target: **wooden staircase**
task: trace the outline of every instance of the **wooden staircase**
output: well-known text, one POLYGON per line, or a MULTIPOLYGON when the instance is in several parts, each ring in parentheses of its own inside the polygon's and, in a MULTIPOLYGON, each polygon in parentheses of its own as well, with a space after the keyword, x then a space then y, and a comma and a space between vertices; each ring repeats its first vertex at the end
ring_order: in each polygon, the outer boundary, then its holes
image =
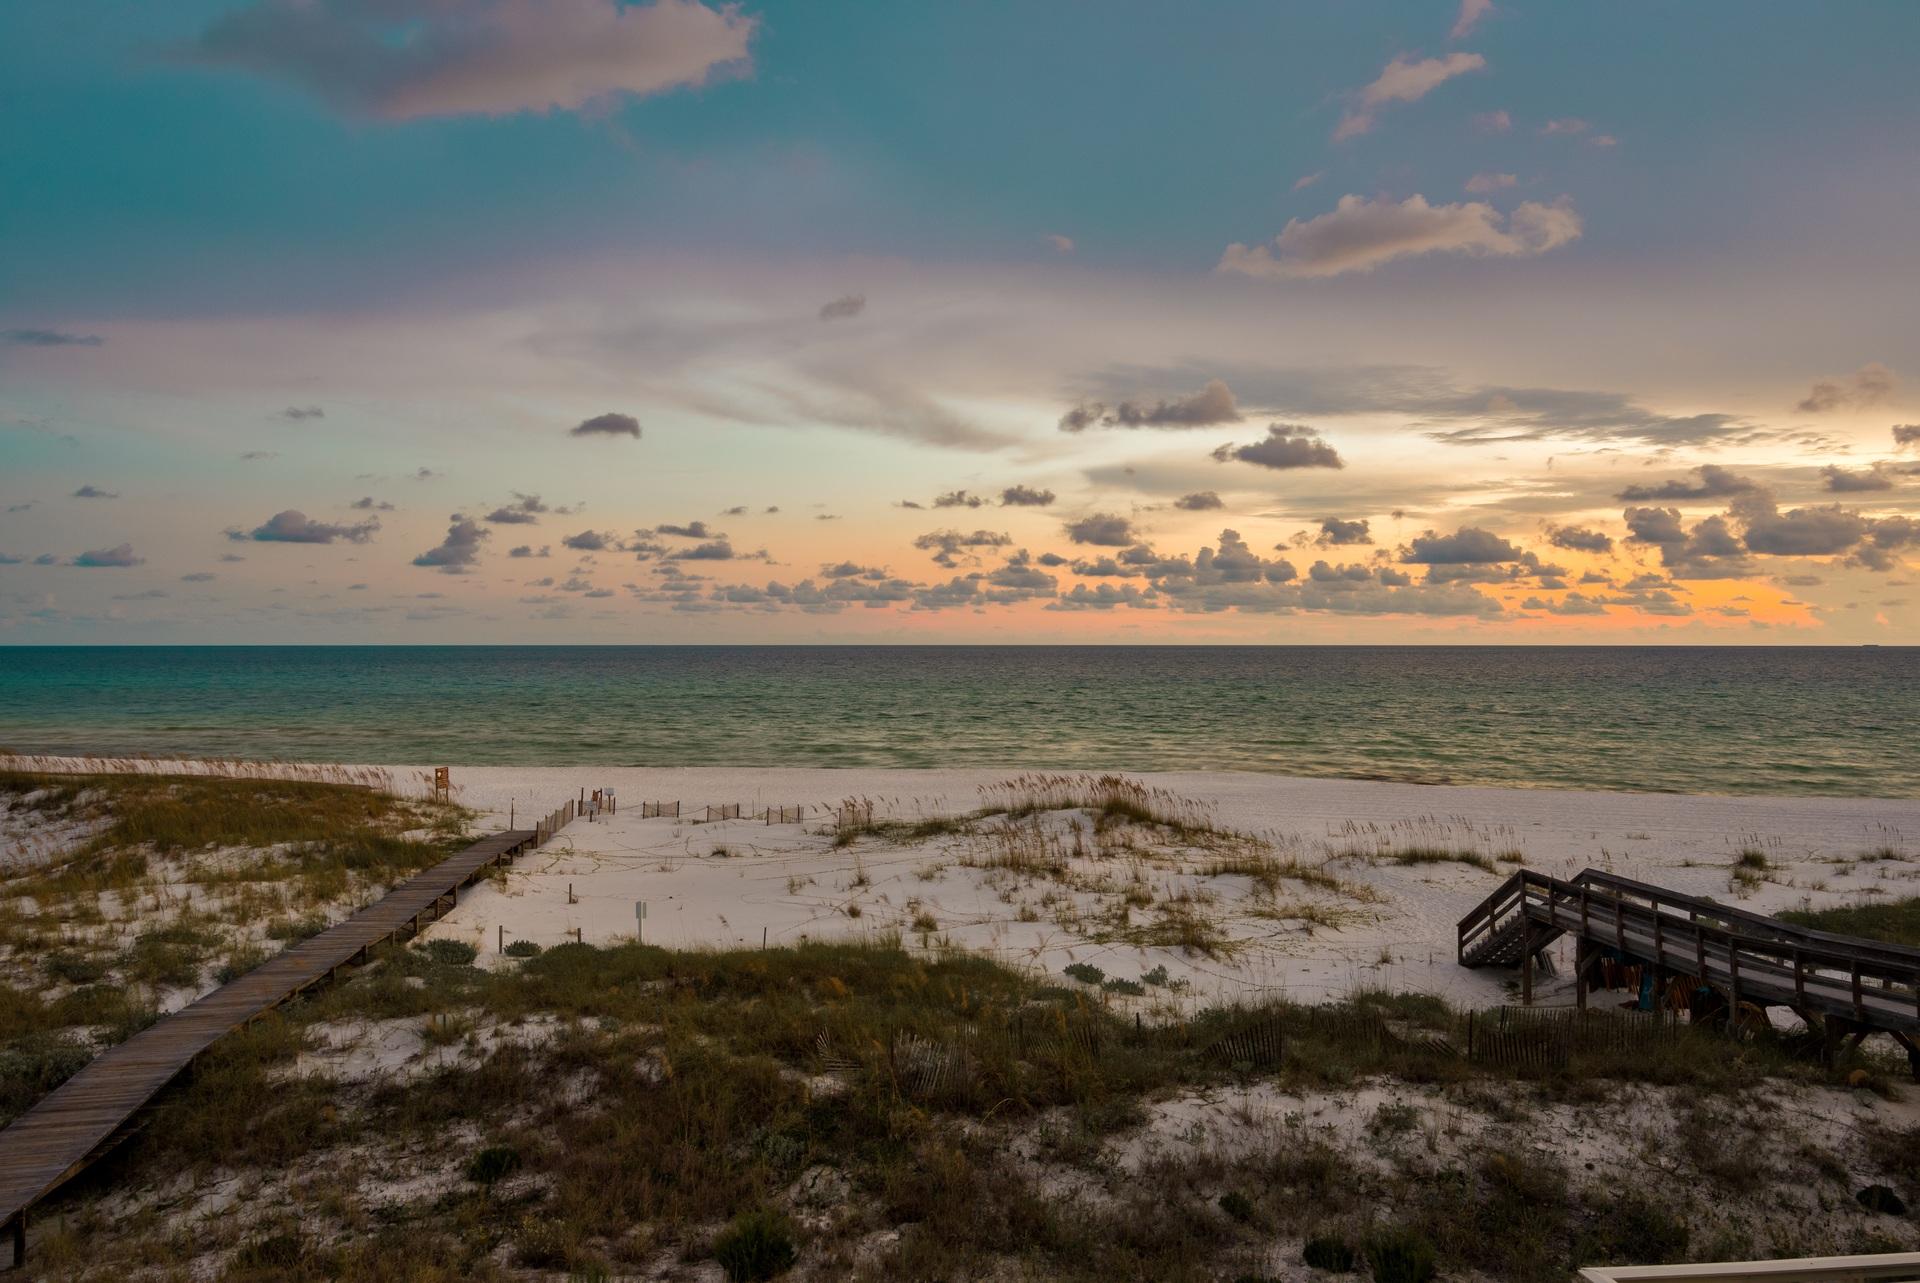
POLYGON ((1523 1000, 1530 1003, 1534 969, 1543 961, 1542 949, 1564 934, 1577 940, 1576 1002, 1584 1008, 1596 966, 1606 957, 1652 969, 1657 986, 1684 976, 1715 997, 1714 1008, 1723 1016, 1784 1005, 1822 1035, 1829 1055, 1849 1038, 1854 1045, 1873 1032, 1888 1035, 1906 1049, 1916 1077, 1920 1079, 1920 949, 1798 927, 1765 916, 1589 868, 1570 881, 1521 869, 1458 923, 1457 958, 1463 967, 1521 967, 1523 1000))

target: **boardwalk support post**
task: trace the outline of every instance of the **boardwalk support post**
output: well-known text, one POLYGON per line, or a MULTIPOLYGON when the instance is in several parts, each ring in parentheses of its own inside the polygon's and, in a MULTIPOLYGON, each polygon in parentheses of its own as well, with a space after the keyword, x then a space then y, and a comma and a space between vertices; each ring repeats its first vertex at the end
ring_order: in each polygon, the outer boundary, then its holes
POLYGON ((26 1257, 26 1213, 23 1209, 13 1218, 10 1226, 12 1245, 12 1266, 15 1270, 24 1268, 26 1257))
POLYGON ((1916 1081, 1920 1081, 1920 1039, 1900 1031, 1893 1031, 1892 1036, 1907 1052, 1912 1074, 1916 1081))
POLYGON ((1535 962, 1535 949, 1533 933, 1529 927, 1523 942, 1522 997, 1523 1005, 1531 1006, 1533 999, 1533 978, 1535 962))

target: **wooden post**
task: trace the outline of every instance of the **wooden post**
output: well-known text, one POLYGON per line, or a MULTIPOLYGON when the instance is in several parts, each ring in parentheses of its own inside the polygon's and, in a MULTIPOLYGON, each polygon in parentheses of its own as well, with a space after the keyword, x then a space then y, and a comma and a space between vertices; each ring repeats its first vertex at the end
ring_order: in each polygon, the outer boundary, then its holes
POLYGON ((17 1269, 24 1269, 26 1259, 26 1213, 23 1208, 14 1218, 11 1226, 12 1248, 12 1268, 17 1269))
POLYGON ((1730 1035, 1737 1036, 1739 1016, 1739 981, 1737 955, 1737 946, 1730 936, 1727 943, 1728 954, 1729 982, 1728 1000, 1729 1016, 1728 1028, 1730 1035))
POLYGON ((498 932, 497 947, 497 953, 503 953, 504 949, 504 924, 498 924, 497 928, 498 932))
POLYGON ((1585 1011, 1588 1001, 1588 987, 1589 941, 1583 936, 1576 940, 1576 1006, 1578 1010, 1585 1011))
POLYGON ((1522 993, 1523 1005, 1530 1006, 1532 1002, 1534 959, 1533 934, 1529 925, 1523 936, 1522 993))

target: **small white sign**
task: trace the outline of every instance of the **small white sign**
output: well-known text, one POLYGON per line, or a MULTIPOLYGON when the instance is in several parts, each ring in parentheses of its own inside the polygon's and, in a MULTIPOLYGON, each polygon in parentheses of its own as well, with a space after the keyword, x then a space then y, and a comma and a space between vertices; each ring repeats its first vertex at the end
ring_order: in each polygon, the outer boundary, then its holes
POLYGON ((637 920, 644 920, 647 915, 647 904, 643 901, 636 901, 635 906, 637 920))

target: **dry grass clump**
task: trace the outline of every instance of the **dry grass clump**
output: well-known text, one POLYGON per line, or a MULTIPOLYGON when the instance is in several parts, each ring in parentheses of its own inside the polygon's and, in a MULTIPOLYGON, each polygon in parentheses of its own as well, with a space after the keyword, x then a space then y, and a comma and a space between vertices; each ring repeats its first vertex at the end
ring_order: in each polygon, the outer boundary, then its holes
POLYGON ((1287 881, 1295 882, 1312 889, 1367 903, 1375 902, 1380 898, 1377 890, 1365 884, 1338 877, 1322 865, 1307 865, 1295 858, 1281 858, 1270 854, 1244 853, 1213 860, 1202 865, 1201 872, 1207 877, 1244 876, 1270 896, 1276 894, 1287 881))
POLYGON ((391 772, 381 767, 233 758, 157 758, 150 755, 26 755, 0 752, 0 772, 48 776, 66 775, 100 777, 107 776, 154 775, 235 780, 278 780, 357 787, 392 792, 394 782, 391 772))
POLYGON ((1238 846, 1251 840, 1250 836, 1217 826, 1204 804, 1124 776, 1111 775, 1027 773, 981 789, 983 803, 978 815, 1019 819, 1047 812, 1084 811, 1091 813, 1096 829, 1123 823, 1157 827, 1185 846, 1209 847, 1222 844, 1238 846))
POLYGON ((1456 863, 1495 873, 1498 864, 1523 864, 1525 857, 1514 829, 1505 825, 1481 825, 1461 817, 1425 816, 1386 823, 1345 821, 1331 837, 1336 858, 1408 866, 1456 863))

